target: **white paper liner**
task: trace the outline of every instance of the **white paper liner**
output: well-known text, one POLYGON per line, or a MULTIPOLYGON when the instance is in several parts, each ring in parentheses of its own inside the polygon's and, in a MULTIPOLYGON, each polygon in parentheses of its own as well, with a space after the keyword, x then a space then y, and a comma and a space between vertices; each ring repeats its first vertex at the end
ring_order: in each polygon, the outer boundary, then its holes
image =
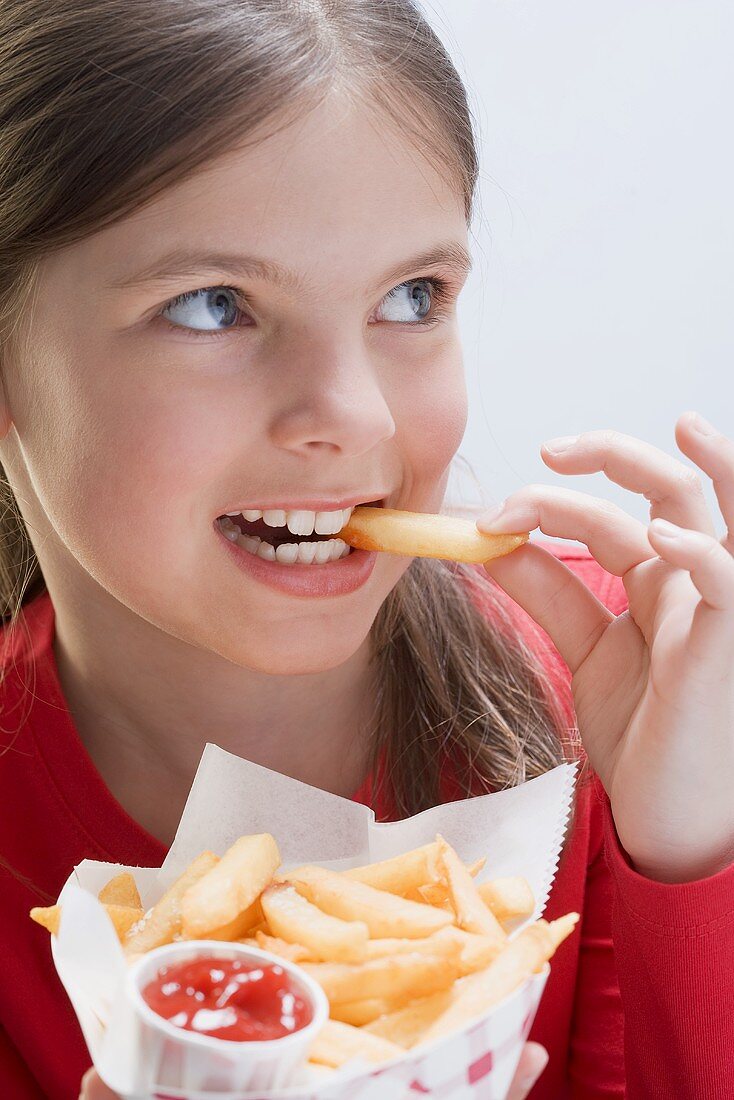
POLYGON ((487 863, 477 880, 522 874, 529 881, 536 899, 536 910, 519 928, 542 915, 553 882, 572 804, 576 764, 563 764, 540 777, 505 791, 441 805, 399 822, 378 824, 371 809, 265 769, 208 744, 203 754, 172 846, 162 868, 136 868, 85 860, 73 870, 59 897, 63 912, 59 935, 51 940, 56 968, 74 1007, 95 1066, 111 1089, 127 1100, 213 1100, 269 1100, 278 1097, 305 1100, 504 1100, 549 972, 535 975, 483 1018, 455 1034, 382 1067, 348 1067, 329 1078, 308 1083, 308 1069, 302 1074, 303 1082, 271 1093, 208 1092, 157 1086, 150 1073, 131 1006, 121 990, 127 966, 117 936, 95 895, 113 875, 125 869, 134 875, 144 905, 149 908, 198 853, 207 848, 221 855, 241 834, 269 832, 276 836, 284 867, 310 862, 339 869, 384 859, 433 841, 439 831, 468 863, 487 855, 487 863))

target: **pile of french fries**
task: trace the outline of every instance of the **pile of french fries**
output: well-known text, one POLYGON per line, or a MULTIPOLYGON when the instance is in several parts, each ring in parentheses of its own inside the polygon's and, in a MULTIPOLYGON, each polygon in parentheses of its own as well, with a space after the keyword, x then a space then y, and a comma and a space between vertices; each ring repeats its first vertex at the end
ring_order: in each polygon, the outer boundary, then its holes
MULTIPOLYGON (((330 1004, 330 1017, 310 1051, 310 1064, 334 1070, 356 1057, 372 1063, 384 1062, 460 1029, 498 1003, 543 966, 575 926, 579 915, 572 912, 554 921, 536 920, 510 939, 511 928, 532 914, 535 903, 529 884, 523 878, 500 878, 477 884, 475 879, 486 861, 467 866, 443 838, 399 856, 339 873, 311 865, 280 873, 280 856, 275 839, 268 833, 240 837, 220 859, 208 850, 199 855, 146 914, 132 875, 124 872, 111 879, 99 894, 129 959, 174 941, 209 939, 246 943, 298 964, 322 985, 330 1004)), ((58 933, 61 906, 33 909, 30 916, 53 933, 58 933)))

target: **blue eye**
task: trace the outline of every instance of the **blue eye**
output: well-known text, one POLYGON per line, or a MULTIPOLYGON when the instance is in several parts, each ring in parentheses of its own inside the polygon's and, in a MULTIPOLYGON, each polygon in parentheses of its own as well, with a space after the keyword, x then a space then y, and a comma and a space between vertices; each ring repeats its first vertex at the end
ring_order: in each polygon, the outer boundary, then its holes
POLYGON ((166 317, 173 310, 178 308, 183 317, 177 322, 171 322, 173 328, 189 328, 198 333, 220 333, 224 331, 216 326, 224 323, 229 328, 233 327, 240 313, 238 302, 238 293, 232 288, 222 286, 202 289, 186 292, 171 300, 162 312, 162 316, 166 317))
MULTIPOLYGON (((222 285, 188 291, 172 299, 159 314, 165 321, 169 329, 191 338, 227 336, 229 332, 251 325, 253 320, 241 309, 246 300, 242 292, 237 288, 222 285), (179 317, 174 322, 170 315, 178 311, 179 317)), ((448 285, 442 278, 430 277, 409 280, 396 286, 385 295, 380 303, 378 320, 424 329, 444 319, 449 312, 444 303, 449 295, 448 285)))
POLYGON ((424 321, 430 312, 436 287, 437 280, 417 279, 401 283, 390 291, 383 299, 383 303, 390 303, 397 315, 392 317, 383 315, 382 319, 397 322, 407 322, 424 321))

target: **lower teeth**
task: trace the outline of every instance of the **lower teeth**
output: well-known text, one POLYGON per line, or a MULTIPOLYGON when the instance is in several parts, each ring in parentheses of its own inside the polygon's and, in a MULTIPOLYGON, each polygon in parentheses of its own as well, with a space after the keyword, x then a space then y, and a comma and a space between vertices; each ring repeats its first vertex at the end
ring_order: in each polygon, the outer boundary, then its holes
POLYGON ((245 535, 230 519, 226 524, 220 520, 220 528, 225 536, 250 553, 268 561, 276 561, 280 564, 325 564, 344 558, 351 552, 351 548, 341 539, 332 539, 313 542, 287 543, 275 547, 258 537, 245 535))

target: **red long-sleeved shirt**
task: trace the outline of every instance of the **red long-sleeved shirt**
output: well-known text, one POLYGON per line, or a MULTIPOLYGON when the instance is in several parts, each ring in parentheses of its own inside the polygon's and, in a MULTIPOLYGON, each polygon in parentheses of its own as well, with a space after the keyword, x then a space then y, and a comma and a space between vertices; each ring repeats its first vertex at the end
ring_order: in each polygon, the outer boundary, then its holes
MULTIPOLYGON (((688 884, 664 885, 635 873, 618 842, 606 796, 597 781, 580 787, 572 831, 544 915, 551 919, 574 909, 582 915, 580 930, 559 947, 531 1035, 549 1050, 550 1063, 532 1093, 533 1100, 620 1098, 721 1100, 734 1096, 734 865, 714 877, 688 884)), ((166 849, 131 818, 109 792, 80 741, 60 688, 53 652, 54 612, 45 593, 24 608, 29 640, 20 631, 0 694, 3 753, 0 757, 0 931, 4 963, 0 969, 0 1097, 4 1100, 76 1100, 81 1076, 90 1062, 76 1019, 52 965, 47 933, 27 919, 30 906, 53 902, 73 866, 85 858, 135 865, 160 866, 166 849), (32 656, 34 671, 28 673, 27 656, 32 656)), ((623 587, 580 551, 561 556, 616 614, 624 609, 623 587)), ((567 687, 567 674, 553 661, 559 689, 567 687)), ((370 803, 369 780, 354 797, 370 803)))

